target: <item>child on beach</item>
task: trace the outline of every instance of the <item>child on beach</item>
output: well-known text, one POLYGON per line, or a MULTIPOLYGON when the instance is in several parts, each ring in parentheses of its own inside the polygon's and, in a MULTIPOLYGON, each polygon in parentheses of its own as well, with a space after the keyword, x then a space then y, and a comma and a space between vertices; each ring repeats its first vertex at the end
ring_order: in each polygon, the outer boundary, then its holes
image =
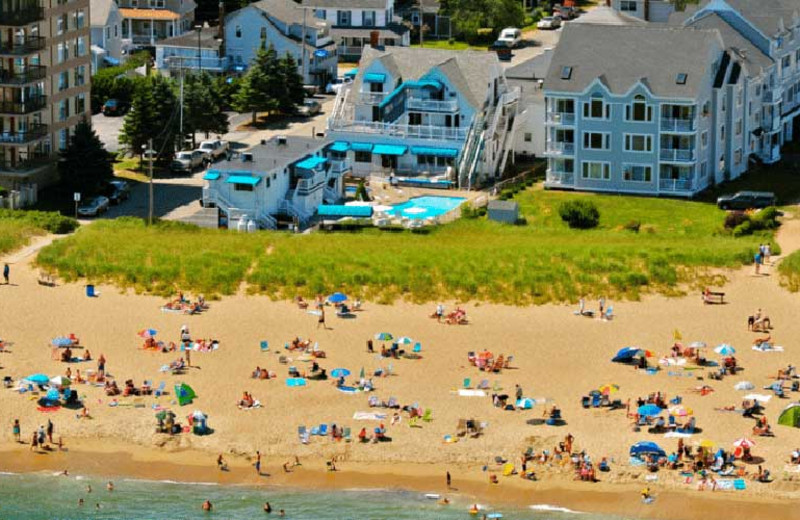
POLYGON ((19 419, 15 419, 12 428, 12 432, 15 439, 18 443, 20 442, 21 434, 21 429, 19 421, 19 419))

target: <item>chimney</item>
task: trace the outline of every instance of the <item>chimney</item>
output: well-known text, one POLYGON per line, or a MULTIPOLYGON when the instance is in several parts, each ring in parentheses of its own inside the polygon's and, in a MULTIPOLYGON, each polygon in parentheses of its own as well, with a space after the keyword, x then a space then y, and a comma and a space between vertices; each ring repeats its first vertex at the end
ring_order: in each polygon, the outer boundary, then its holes
POLYGON ((218 29, 218 33, 217 37, 222 40, 224 37, 224 32, 225 26, 224 28, 225 12, 225 6, 223 1, 219 1, 219 16, 218 29))
POLYGON ((370 45, 373 49, 377 49, 379 46, 379 31, 371 31, 370 34, 370 45))

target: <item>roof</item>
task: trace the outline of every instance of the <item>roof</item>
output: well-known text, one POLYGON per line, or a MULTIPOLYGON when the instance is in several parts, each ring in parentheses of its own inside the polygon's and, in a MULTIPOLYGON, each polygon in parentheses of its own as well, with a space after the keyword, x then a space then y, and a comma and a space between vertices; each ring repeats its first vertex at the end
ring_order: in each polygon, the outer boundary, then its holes
POLYGON ((569 22, 569 24, 580 23, 587 23, 605 25, 639 25, 637 26, 647 25, 647 22, 638 18, 625 14, 607 6, 600 5, 587 11, 577 18, 569 22))
POLYGON ((690 23, 690 26, 700 29, 718 30, 726 48, 730 50, 734 58, 741 60, 751 72, 757 73, 769 67, 773 64, 773 60, 765 54, 721 17, 715 13, 711 12, 690 23))
POLYGON ((90 25, 94 27, 105 26, 109 18, 109 16, 112 10, 112 5, 116 8, 116 3, 112 0, 91 0, 90 5, 90 25))
POLYGON ((343 9, 353 8, 358 9, 385 9, 387 4, 386 0, 303 0, 302 3, 303 6, 318 8, 343 9))
MULTIPOLYGON (((300 8, 294 1, 286 0, 260 0, 249 5, 248 7, 254 7, 274 18, 288 24, 294 24, 303 25, 304 10, 300 8)), ((313 26, 326 23, 324 21, 314 17, 310 12, 306 16, 306 26, 313 26)))
POLYGON ((353 217, 367 218, 371 217, 374 209, 372 206, 364 205, 320 205, 317 210, 319 216, 353 217))
POLYGON ((491 210, 514 211, 514 212, 518 211, 518 203, 514 201, 502 200, 492 200, 488 202, 488 209, 491 210))
POLYGON ((392 38, 401 36, 410 30, 402 24, 390 24, 385 27, 347 27, 335 26, 330 29, 330 33, 332 37, 353 37, 370 38, 372 32, 378 32, 379 38, 392 38))
POLYGON ((530 80, 543 79, 546 77, 553 55, 553 49, 547 47, 543 53, 516 65, 505 70, 505 75, 507 79, 526 79, 530 80))
MULTIPOLYGON (((168 46, 173 47, 184 47, 197 49, 198 45, 198 37, 197 30, 193 30, 182 35, 169 38, 157 42, 156 47, 168 46)), ((221 40, 216 38, 218 34, 218 28, 203 27, 200 31, 199 47, 206 49, 212 49, 219 50, 222 44, 221 40)))
POLYGON ((709 54, 714 48, 722 50, 722 43, 718 32, 679 27, 617 26, 569 23, 565 25, 545 81, 545 89, 549 91, 581 93, 597 80, 601 81, 612 94, 624 95, 639 82, 645 83, 654 96, 673 98, 695 98, 704 85, 717 57, 710 58, 709 54), (680 84, 676 79, 679 74, 686 74, 686 81, 680 84), (562 79, 564 70, 571 67, 569 78, 562 79))
POLYGON ((283 169, 296 162, 314 153, 332 142, 331 140, 297 136, 281 137, 274 137, 263 144, 256 145, 243 152, 252 154, 253 161, 243 161, 243 154, 234 155, 230 160, 224 160, 214 165, 214 170, 225 173, 233 170, 265 173, 283 169), (280 139, 285 142, 279 144, 280 139))
MULTIPOLYGON (((724 0, 728 5, 735 10, 768 37, 773 37, 781 31, 781 19, 784 27, 791 27, 795 15, 800 14, 800 0, 724 0)), ((714 0, 713 4, 720 0, 714 0)))
POLYGON ((176 20, 180 19, 180 14, 166 9, 150 9, 128 8, 120 8, 119 10, 123 18, 127 19, 142 20, 176 20))
POLYGON ((482 107, 488 95, 492 68, 498 66, 497 53, 474 51, 457 51, 401 47, 390 47, 380 50, 365 46, 359 66, 359 73, 354 80, 353 91, 359 91, 363 76, 374 61, 379 60, 387 71, 396 78, 400 77, 403 81, 416 80, 426 75, 436 66, 451 85, 476 109, 482 107))

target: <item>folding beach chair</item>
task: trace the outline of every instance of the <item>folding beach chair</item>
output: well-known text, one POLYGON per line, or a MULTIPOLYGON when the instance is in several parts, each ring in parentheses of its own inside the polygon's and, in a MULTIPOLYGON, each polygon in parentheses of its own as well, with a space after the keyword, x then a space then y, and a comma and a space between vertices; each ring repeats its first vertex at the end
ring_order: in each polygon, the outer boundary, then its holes
POLYGON ((468 389, 471 387, 471 379, 469 378, 465 378, 463 381, 463 388, 468 389))
POLYGON ((351 428, 346 426, 343 430, 343 439, 347 442, 351 442, 351 428))
POLYGON ((321 436, 326 436, 328 433, 328 425, 326 424, 321 424, 319 428, 319 432, 318 435, 321 436))
POLYGON ((269 349, 268 341, 261 341, 260 344, 260 349, 262 353, 265 352, 267 352, 269 349))
POLYGON ((422 417, 423 422, 430 422, 433 420, 432 413, 432 409, 428 408, 426 408, 422 417))
POLYGON ((161 397, 164 393, 165 388, 166 384, 165 381, 161 381, 158 387, 154 392, 155 397, 161 397))
POLYGON ((487 379, 485 379, 481 381, 476 388, 479 389, 485 390, 489 389, 489 380, 487 379))
POLYGON ((592 407, 597 408, 600 406, 601 399, 601 395, 597 393, 596 393, 592 395, 592 401, 591 403, 592 407))
POLYGON ((304 439, 307 439, 308 433, 306 426, 302 425, 298 427, 298 440, 302 443, 307 443, 307 440, 304 441, 304 439))
POLYGON ((501 386, 499 381, 497 380, 495 380, 492 387, 492 391, 494 392, 498 392, 502 390, 502 386, 501 386))

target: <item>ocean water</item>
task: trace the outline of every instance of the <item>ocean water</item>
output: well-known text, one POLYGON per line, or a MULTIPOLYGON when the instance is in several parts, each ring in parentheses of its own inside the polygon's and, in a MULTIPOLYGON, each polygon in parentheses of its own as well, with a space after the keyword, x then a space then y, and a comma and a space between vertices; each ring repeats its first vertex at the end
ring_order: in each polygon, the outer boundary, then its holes
MULTIPOLYGON (((0 474, 0 520, 163 519, 219 519, 232 520, 260 518, 278 518, 278 510, 284 509, 288 520, 463 520, 477 517, 468 514, 469 502, 454 496, 450 506, 441 506, 417 492, 379 490, 355 490, 316 492, 267 487, 223 486, 210 484, 144 481, 129 479, 116 479, 114 492, 107 492, 104 480, 78 476, 0 474), (201 505, 207 498, 214 506, 212 513, 202 512, 201 505), (262 511, 264 501, 269 501, 274 511, 271 516, 262 511), (92 485, 93 491, 87 494, 86 485, 92 485), (84 498, 84 506, 78 506, 79 498, 84 498)), ((575 517, 584 520, 620 520, 622 518, 559 510, 545 504, 532 504, 533 508, 487 507, 486 513, 501 513, 504 520, 564 520, 575 517)))

